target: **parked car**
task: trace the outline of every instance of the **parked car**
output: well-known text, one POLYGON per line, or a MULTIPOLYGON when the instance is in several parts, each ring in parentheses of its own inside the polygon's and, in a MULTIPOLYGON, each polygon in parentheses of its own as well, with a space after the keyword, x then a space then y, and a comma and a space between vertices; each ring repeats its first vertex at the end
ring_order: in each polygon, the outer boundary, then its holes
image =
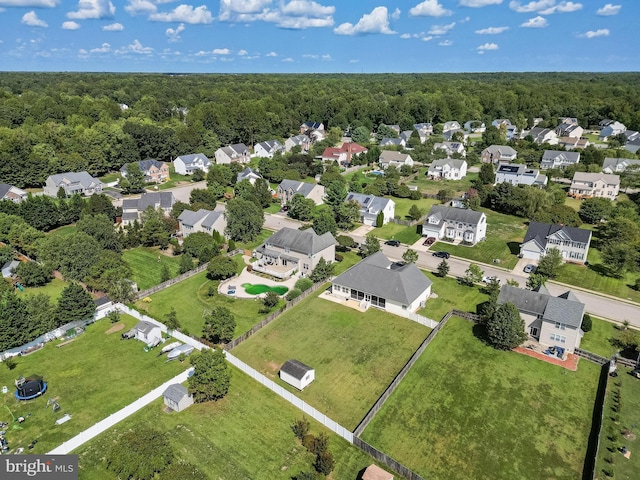
POLYGON ((500 279, 498 277, 494 276, 483 276, 482 281, 484 283, 490 283, 493 281, 500 283, 500 279))
POLYGON ((637 368, 632 371, 629 373, 633 376, 640 379, 640 368, 637 368))
POLYGON ((400 245, 400 241, 396 240, 388 240, 383 243, 386 245, 392 246, 396 247, 399 247, 400 245))
POLYGON ((450 258, 450 254, 448 252, 442 251, 435 251, 437 252, 433 252, 432 255, 433 256, 441 258, 448 259, 450 258))
POLYGON ((434 237, 429 237, 423 242, 423 246, 431 246, 434 242, 435 244, 436 238, 434 237))
POLYGON ((523 268, 524 273, 531 273, 535 272, 536 268, 536 266, 532 264, 528 264, 523 268))

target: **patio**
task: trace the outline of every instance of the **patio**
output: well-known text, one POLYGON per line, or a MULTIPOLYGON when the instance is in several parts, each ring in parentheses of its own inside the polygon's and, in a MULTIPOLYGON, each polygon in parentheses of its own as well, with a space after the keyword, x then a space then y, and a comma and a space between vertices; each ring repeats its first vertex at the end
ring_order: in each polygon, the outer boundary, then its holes
POLYGON ((262 298, 265 294, 256 295, 248 294, 242 286, 244 284, 261 284, 269 286, 285 286, 290 290, 294 288, 297 277, 292 277, 284 281, 277 281, 263 277, 247 271, 246 266, 239 276, 228 279, 221 282, 218 287, 218 293, 226 296, 238 298, 249 299, 262 298), (235 286, 235 294, 230 294, 227 293, 230 286, 235 286))
POLYGON ((579 357, 576 355, 571 353, 565 352, 562 358, 560 358, 554 355, 550 355, 544 352, 549 351, 549 347, 542 345, 534 339, 530 337, 524 344, 513 349, 515 352, 541 360, 567 369, 572 371, 576 371, 579 357))

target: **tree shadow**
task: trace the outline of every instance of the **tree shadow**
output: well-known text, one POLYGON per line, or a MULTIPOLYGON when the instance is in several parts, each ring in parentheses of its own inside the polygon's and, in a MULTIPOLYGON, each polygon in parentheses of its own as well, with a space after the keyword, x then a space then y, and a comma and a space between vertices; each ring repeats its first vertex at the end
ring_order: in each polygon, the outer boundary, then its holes
POLYGON ((481 324, 475 323, 472 328, 472 332, 475 337, 484 343, 488 345, 489 345, 488 337, 487 334, 485 326, 481 324))
POLYGON ((507 245, 509 249, 511 254, 516 255, 516 256, 520 254, 520 243, 518 242, 513 241, 511 242, 507 242, 507 245))

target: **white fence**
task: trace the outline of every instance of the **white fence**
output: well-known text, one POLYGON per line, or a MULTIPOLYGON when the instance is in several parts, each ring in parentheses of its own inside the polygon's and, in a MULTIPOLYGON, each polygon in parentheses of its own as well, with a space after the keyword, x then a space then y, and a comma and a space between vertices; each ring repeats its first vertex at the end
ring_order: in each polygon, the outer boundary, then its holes
POLYGON ((410 311, 406 317, 410 320, 433 329, 440 323, 433 320, 423 316, 417 314, 410 311))

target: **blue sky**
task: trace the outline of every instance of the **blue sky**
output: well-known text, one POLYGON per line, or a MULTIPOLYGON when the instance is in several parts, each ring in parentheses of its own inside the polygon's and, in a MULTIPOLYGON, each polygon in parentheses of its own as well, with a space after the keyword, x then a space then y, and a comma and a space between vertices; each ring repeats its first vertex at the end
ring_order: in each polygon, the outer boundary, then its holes
POLYGON ((129 0, 0 0, 0 71, 23 71, 189 72, 222 73, 258 72, 315 73, 554 71, 640 71, 640 43, 637 32, 640 15, 640 0, 583 0, 579 1, 537 0, 407 0, 393 1, 375 0, 129 0))

